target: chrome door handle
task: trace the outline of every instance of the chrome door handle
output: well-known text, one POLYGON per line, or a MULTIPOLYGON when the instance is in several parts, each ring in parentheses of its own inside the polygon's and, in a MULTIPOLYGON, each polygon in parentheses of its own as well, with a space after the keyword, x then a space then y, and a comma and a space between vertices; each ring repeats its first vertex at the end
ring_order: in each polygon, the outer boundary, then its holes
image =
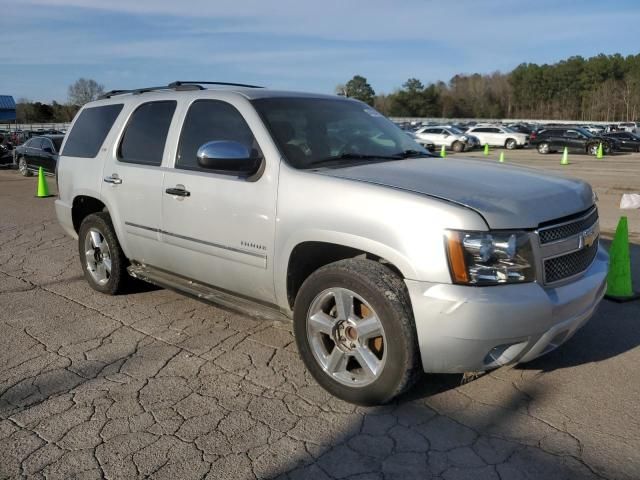
POLYGON ((104 178, 103 181, 107 183, 114 184, 122 184, 122 179, 119 178, 117 174, 111 174, 113 175, 104 178))
POLYGON ((192 194, 183 187, 185 186, 177 186, 174 188, 166 188, 165 193, 176 196, 184 197, 188 197, 192 194))

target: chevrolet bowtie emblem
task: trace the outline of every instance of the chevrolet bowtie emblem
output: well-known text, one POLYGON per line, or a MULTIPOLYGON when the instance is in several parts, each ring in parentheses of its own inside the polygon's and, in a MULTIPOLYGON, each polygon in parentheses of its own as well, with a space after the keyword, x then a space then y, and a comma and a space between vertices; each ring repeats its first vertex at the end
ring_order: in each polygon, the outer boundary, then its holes
POLYGON ((598 237, 598 231, 595 225, 590 228, 584 231, 580 234, 579 241, 579 248, 589 247, 592 246, 598 237))

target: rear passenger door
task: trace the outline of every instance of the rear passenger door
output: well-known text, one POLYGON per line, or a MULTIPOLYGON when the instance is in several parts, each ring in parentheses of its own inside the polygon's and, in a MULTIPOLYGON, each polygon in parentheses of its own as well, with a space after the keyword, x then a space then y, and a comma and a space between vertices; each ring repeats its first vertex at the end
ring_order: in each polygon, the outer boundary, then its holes
POLYGON ((44 138, 42 142, 41 158, 40 160, 42 168, 48 173, 55 173, 56 161, 56 151, 52 141, 48 138, 44 138))
POLYGON ((213 141, 232 141, 241 143, 261 156, 266 156, 255 137, 263 138, 263 144, 268 142, 267 132, 252 106, 239 100, 197 99, 188 106, 177 143, 174 168, 167 169, 162 189, 162 239, 165 247, 162 268, 200 282, 271 304, 275 303, 272 262, 274 247, 277 183, 280 158, 275 156, 263 158, 261 169, 249 179, 199 168, 196 153, 203 144, 213 141))
POLYGON ((164 172, 161 166, 163 161, 167 137, 177 104, 176 100, 158 100, 136 104, 128 114, 128 118, 120 128, 119 134, 107 155, 103 172, 102 198, 109 209, 115 225, 119 228, 120 241, 128 258, 143 263, 158 265, 161 261, 160 235, 161 217, 161 190, 164 172))

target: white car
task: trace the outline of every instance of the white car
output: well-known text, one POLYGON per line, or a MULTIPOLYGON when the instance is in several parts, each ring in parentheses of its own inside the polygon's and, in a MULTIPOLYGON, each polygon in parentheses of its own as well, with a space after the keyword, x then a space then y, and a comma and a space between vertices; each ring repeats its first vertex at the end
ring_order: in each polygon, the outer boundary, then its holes
POLYGON ((623 122, 618 124, 619 128, 626 132, 635 133, 638 131, 636 122, 623 122))
POLYGON ((477 126, 467 130, 467 134, 477 137, 481 145, 489 144, 489 146, 500 147, 504 147, 510 150, 526 146, 529 142, 529 136, 526 134, 516 132, 507 127, 499 126, 477 126))
POLYGON ((479 141, 471 136, 466 134, 455 127, 449 126, 425 126, 418 129, 415 133, 416 141, 422 144, 432 144, 439 148, 444 145, 446 149, 452 150, 455 152, 460 152, 471 149, 477 145, 479 141))

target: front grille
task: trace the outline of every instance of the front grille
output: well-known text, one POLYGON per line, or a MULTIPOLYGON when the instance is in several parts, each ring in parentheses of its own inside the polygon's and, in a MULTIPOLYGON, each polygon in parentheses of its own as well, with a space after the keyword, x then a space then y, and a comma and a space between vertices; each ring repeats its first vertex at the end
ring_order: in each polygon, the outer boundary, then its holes
POLYGON ((575 252, 549 259, 544 261, 544 267, 545 283, 553 283, 576 275, 586 270, 592 263, 597 253, 598 247, 597 239, 593 244, 575 252))
POLYGON ((566 223, 562 225, 545 228, 539 230, 540 243, 544 244, 568 238, 586 230, 597 222, 598 218, 598 211, 594 208, 592 212, 585 217, 579 219, 573 222, 566 223))

